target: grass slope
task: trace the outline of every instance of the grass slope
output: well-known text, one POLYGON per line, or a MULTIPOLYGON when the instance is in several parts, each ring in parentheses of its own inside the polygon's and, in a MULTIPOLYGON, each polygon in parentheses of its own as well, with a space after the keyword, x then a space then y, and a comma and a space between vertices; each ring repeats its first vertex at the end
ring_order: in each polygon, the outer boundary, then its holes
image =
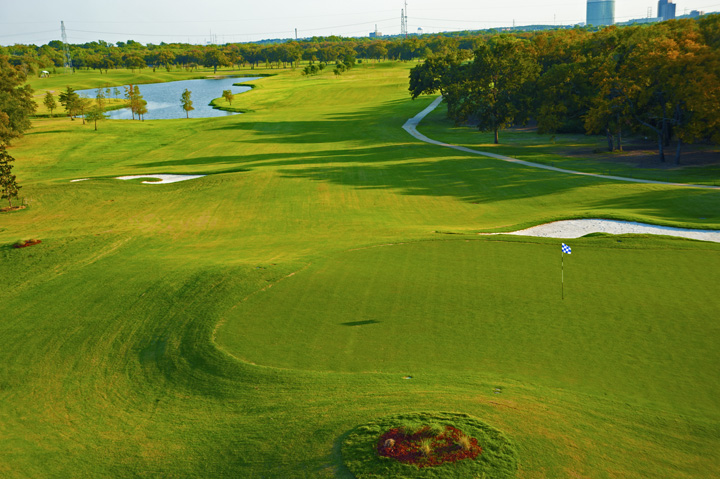
MULTIPOLYGON (((425 409, 468 413, 505 432, 518 448, 519 477, 711 477, 717 469, 720 435, 715 324, 718 246, 670 239, 596 237, 573 241, 574 254, 566 259, 566 300, 558 301, 556 241, 476 237, 472 232, 534 224, 556 218, 600 216, 683 226, 720 228, 720 193, 655 185, 635 185, 545 172, 472 156, 417 142, 399 128, 430 101, 407 99, 408 64, 365 64, 336 79, 332 73, 306 78, 291 70, 255 82, 257 89, 237 97, 232 105, 254 113, 221 118, 138 122, 107 121, 96 132, 68 119, 41 119, 11 150, 29 209, 0 215, 0 272, 5 280, 0 305, 0 475, 4 477, 350 477, 340 458, 341 441, 352 428, 384 416, 425 409), (119 174, 206 173, 206 178, 167 185, 146 185, 109 179, 119 174), (31 237, 43 240, 39 245, 14 250, 9 244, 31 237)), ((433 117, 429 127, 469 145, 477 137, 433 117)), ((107 76, 85 74, 77 88, 103 84, 107 76)))

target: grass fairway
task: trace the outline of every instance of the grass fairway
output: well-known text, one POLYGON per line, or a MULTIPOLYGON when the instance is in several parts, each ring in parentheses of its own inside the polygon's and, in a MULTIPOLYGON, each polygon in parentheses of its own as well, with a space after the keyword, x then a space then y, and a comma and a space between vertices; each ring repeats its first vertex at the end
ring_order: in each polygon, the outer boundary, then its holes
MULTIPOLYGON (((381 417, 425 410, 469 414, 504 432, 517 447, 518 477, 654 477, 703 478, 716 476, 720 461, 720 336, 717 324, 720 245, 664 238, 597 236, 570 241, 574 254, 565 257, 565 300, 560 300, 559 240, 476 236, 474 232, 514 229, 555 219, 602 217, 720 230, 720 192, 658 185, 628 184, 526 168, 417 142, 400 128, 431 99, 410 100, 406 89, 409 64, 369 63, 336 78, 331 71, 309 79, 290 69, 254 82, 256 89, 235 97, 233 106, 252 113, 211 119, 102 122, 98 131, 66 118, 41 119, 10 149, 28 209, 0 215, 0 273, 4 279, 0 316, 0 474, 9 478, 100 477, 205 477, 350 478, 339 451, 350 430, 381 417), (153 173, 208 174, 204 178, 165 185, 118 181, 113 176, 153 173), (12 242, 39 237, 39 245, 14 250, 12 242)), ((421 129, 430 137, 477 146, 477 132, 453 128, 436 112, 421 129)), ((115 77, 85 74, 75 87, 91 87, 115 77)), ((522 155, 528 145, 505 145, 503 153, 522 155)), ((713 182, 711 169, 695 174, 713 182)))

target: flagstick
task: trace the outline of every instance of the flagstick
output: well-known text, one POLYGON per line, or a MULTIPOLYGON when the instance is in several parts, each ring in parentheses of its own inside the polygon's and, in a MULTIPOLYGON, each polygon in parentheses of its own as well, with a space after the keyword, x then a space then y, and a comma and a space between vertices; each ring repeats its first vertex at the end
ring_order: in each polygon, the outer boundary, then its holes
POLYGON ((564 253, 561 249, 561 290, 562 300, 564 300, 564 253))

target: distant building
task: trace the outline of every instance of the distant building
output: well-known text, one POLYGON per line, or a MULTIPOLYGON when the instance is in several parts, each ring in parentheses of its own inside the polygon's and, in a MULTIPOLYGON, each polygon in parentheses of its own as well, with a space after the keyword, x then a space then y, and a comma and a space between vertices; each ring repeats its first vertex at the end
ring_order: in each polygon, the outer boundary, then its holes
POLYGON ((422 35, 424 32, 422 28, 420 26, 417 30, 417 34, 420 35, 422 35))
POLYGON ((600 26, 613 25, 615 17, 614 15, 615 11, 615 0, 588 0, 587 3, 586 25, 600 26))
MULTIPOLYGON (((693 10, 687 14, 681 15, 676 15, 673 17, 666 18, 660 17, 652 17, 636 19, 632 19, 622 23, 618 23, 617 25, 627 25, 649 23, 659 22, 673 18, 678 19, 696 19, 706 14, 704 11, 693 10)), ((672 4, 673 13, 675 5, 672 4)))
POLYGON ((658 18, 662 21, 674 19, 676 15, 676 5, 668 0, 659 0, 658 5, 658 18))
POLYGON ((370 32, 369 35, 370 38, 378 38, 382 36, 382 33, 377 30, 377 25, 375 26, 375 30, 374 32, 370 32))

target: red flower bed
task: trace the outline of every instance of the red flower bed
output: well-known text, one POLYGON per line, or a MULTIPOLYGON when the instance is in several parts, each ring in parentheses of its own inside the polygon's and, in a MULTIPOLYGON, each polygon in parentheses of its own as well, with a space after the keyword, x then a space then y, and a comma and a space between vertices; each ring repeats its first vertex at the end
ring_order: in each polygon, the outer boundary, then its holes
POLYGON ((29 239, 31 240, 27 240, 13 244, 14 249, 15 248, 22 248, 34 245, 41 243, 41 240, 37 239, 29 239))
POLYGON ((391 429, 381 436, 377 444, 377 453, 382 456, 393 458, 403 463, 413 464, 419 467, 438 466, 445 463, 454 462, 465 459, 475 459, 482 451, 476 439, 465 436, 460 430, 451 426, 446 426, 444 431, 439 434, 433 433, 429 427, 425 427, 415 432, 407 432, 400 428, 391 429), (427 445, 428 441, 431 449, 423 451, 423 445, 427 445), (464 437, 467 441, 465 448, 460 443, 464 437))

